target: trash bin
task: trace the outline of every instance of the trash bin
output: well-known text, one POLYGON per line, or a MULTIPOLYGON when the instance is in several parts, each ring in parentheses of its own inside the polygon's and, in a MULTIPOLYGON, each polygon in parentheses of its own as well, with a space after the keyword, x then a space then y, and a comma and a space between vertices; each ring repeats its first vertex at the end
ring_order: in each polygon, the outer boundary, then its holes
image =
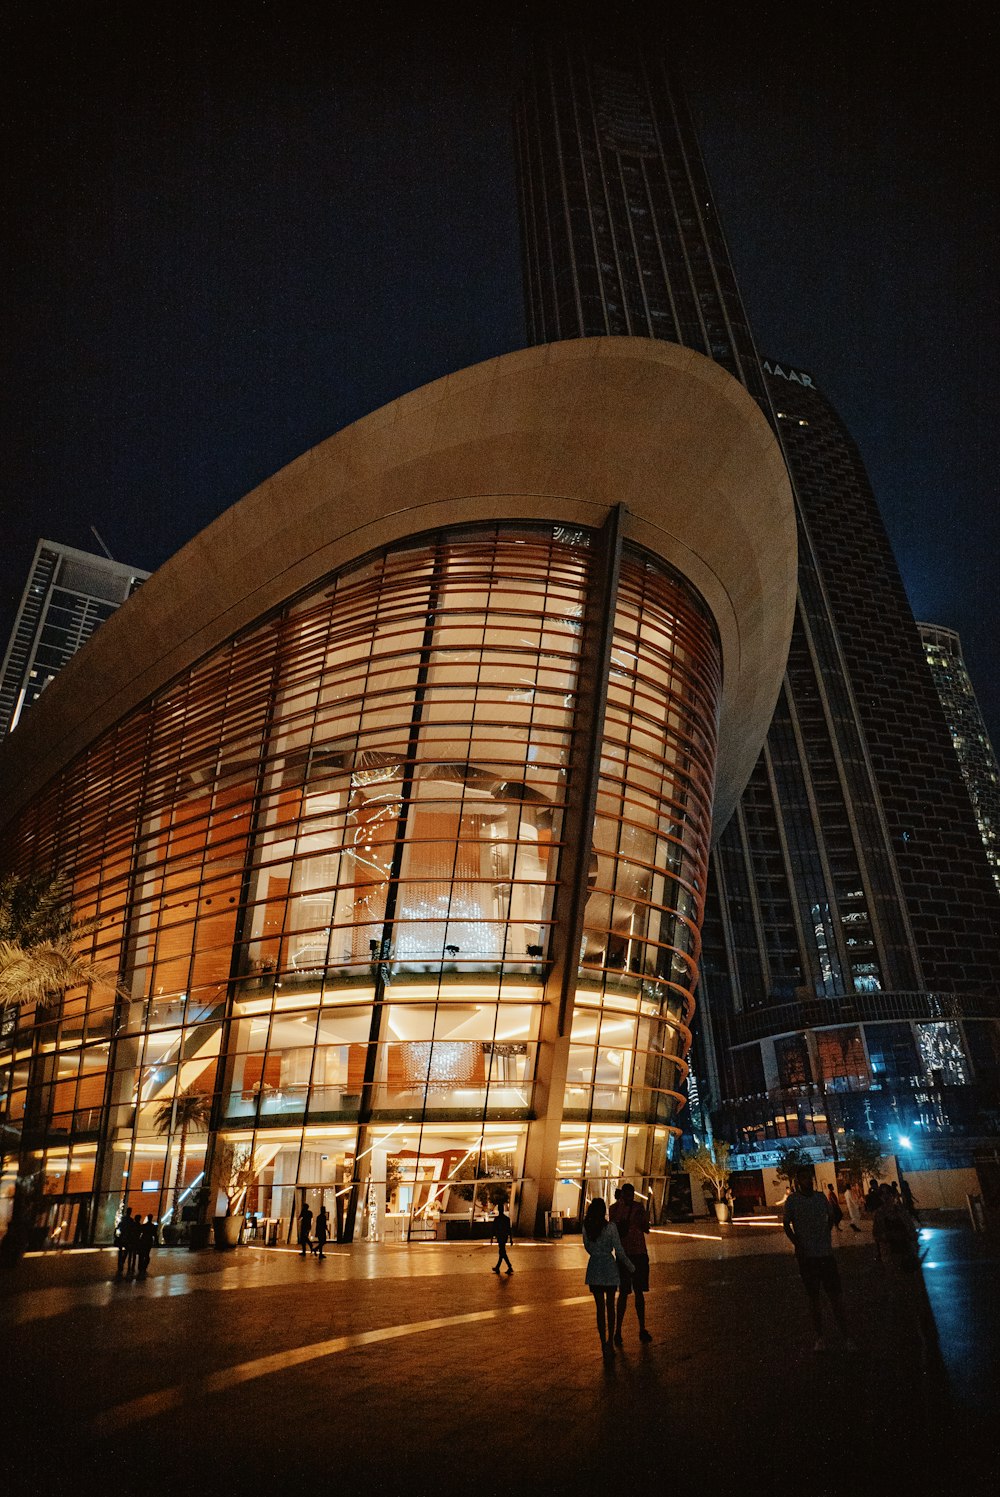
POLYGON ((266 1245, 270 1247, 277 1246, 280 1222, 277 1218, 268 1222, 266 1232, 266 1245))
POLYGON ((547 1219, 547 1235, 551 1238, 562 1238, 563 1234, 563 1215, 561 1211, 554 1211, 546 1213, 547 1219))

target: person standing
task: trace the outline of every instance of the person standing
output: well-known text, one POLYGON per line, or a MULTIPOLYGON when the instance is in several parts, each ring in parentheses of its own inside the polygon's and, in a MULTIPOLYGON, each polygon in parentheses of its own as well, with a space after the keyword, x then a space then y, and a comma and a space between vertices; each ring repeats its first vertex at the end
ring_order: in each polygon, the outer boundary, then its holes
POLYGON ((493 1223, 493 1228, 491 1234, 491 1241, 495 1238, 498 1246, 498 1260, 493 1269, 493 1273, 500 1274, 501 1263, 506 1263, 506 1272, 509 1276, 513 1271, 507 1251, 507 1244, 512 1235, 511 1221, 504 1209, 504 1203, 497 1204, 497 1213, 493 1223))
POLYGON ((145 1278, 147 1273, 152 1251, 156 1241, 156 1225, 148 1214, 138 1229, 137 1238, 138 1277, 145 1278))
POLYGON ((916 1207, 916 1203, 909 1182, 904 1176, 899 1176, 899 1182, 903 1207, 915 1223, 919 1223, 916 1207))
POLYGON ((858 1234, 861 1230, 861 1211, 853 1184, 849 1182, 845 1189, 845 1197, 851 1230, 858 1234))
POLYGON ((815 1191, 812 1167, 796 1171, 796 1191, 785 1203, 783 1215, 784 1232, 794 1246, 797 1264, 807 1295, 816 1336, 814 1351, 820 1352, 826 1349, 823 1331, 821 1292, 826 1292, 834 1318, 849 1348, 854 1349, 844 1313, 840 1279, 832 1245, 833 1216, 827 1197, 815 1191))
POLYGON ((840 1231, 840 1225, 843 1218, 843 1211, 840 1205, 835 1185, 832 1183, 827 1186, 827 1200, 830 1210, 833 1226, 836 1230, 840 1231))
POLYGON ((122 1278, 128 1261, 130 1241, 134 1230, 131 1207, 126 1205, 117 1225, 114 1236, 114 1240, 117 1247, 117 1267, 116 1278, 122 1278))
POLYGON ((891 1265, 901 1274, 915 1274, 920 1267, 919 1248, 919 1237, 914 1221, 906 1210, 899 1194, 888 1185, 883 1184, 880 1188, 880 1204, 874 1215, 873 1231, 878 1261, 883 1262, 887 1256, 891 1265))
POLYGON ((324 1248, 330 1234, 329 1230, 330 1218, 324 1204, 315 1219, 316 1243, 317 1255, 320 1260, 325 1258, 324 1248))
POLYGON ((313 1214, 307 1202, 304 1202, 299 1219, 298 1230, 301 1256, 306 1256, 307 1252, 313 1251, 311 1236, 313 1214))
POLYGON ((645 1295, 649 1287, 649 1260, 644 1236, 649 1228, 648 1217, 644 1206, 635 1200, 635 1187, 629 1182, 622 1185, 620 1199, 611 1212, 611 1219, 617 1227, 627 1259, 634 1265, 622 1273, 614 1337, 615 1345, 622 1345, 622 1327, 630 1294, 634 1293, 640 1342, 649 1342, 653 1339, 645 1324, 645 1295))
POLYGON ((615 1299, 624 1272, 630 1272, 634 1266, 624 1251, 617 1227, 607 1219, 606 1205, 603 1198, 597 1197, 591 1201, 584 1218, 582 1232, 583 1244, 589 1258, 585 1281, 595 1300, 597 1327, 603 1355, 606 1360, 613 1355, 612 1339, 615 1322, 615 1299))

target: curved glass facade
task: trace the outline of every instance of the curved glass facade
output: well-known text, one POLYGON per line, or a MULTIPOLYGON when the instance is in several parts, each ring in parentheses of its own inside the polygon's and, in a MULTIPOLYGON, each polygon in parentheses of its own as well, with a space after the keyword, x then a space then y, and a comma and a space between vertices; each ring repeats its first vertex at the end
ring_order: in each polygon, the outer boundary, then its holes
POLYGON ((575 1216, 586 1191, 624 1170, 656 1187, 685 1069, 711 823, 720 661, 713 620, 692 589, 662 563, 626 544, 617 575, 602 722, 580 668, 600 555, 587 531, 507 525, 446 531, 393 546, 324 581, 194 667, 93 745, 28 809, 14 835, 22 871, 59 869, 71 878, 77 914, 100 917, 93 954, 121 972, 128 999, 81 989, 43 1012, 24 1011, 5 1039, 8 1120, 45 1176, 50 1232, 106 1239, 122 1200, 171 1224, 197 1204, 213 1212, 224 1142, 252 1152, 256 1175, 245 1206, 286 1239, 303 1196, 326 1204, 343 1234, 428 1235, 450 1218, 467 1221, 502 1190, 518 1192, 528 1130, 559 1117, 557 1206, 575 1216), (583 926, 562 1033, 551 1024, 553 943, 572 879, 582 880, 583 926), (589 720, 601 762, 589 845, 573 847, 566 831, 581 738, 589 720), (541 1047, 563 1044, 566 1082, 558 1096, 536 1092, 541 1047), (200 1092, 212 1108, 209 1129, 184 1128, 175 1097, 200 1092))

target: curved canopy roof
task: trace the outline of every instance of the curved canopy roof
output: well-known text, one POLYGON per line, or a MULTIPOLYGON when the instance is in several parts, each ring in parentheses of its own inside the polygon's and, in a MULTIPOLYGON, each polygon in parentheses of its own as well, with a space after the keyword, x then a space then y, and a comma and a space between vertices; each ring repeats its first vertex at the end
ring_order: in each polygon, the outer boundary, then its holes
POLYGON ((763 742, 783 675, 797 590, 795 523, 791 492, 778 442, 760 410, 738 382, 702 355, 663 341, 602 337, 538 346, 464 369, 402 397, 346 428, 294 461, 222 514, 155 573, 62 671, 0 749, 0 823, 7 821, 82 749, 186 668, 302 590, 371 549, 444 525, 502 519, 601 525, 613 505, 626 509, 625 535, 662 557, 691 581, 714 613, 722 646, 724 677, 715 831, 728 819, 763 742))

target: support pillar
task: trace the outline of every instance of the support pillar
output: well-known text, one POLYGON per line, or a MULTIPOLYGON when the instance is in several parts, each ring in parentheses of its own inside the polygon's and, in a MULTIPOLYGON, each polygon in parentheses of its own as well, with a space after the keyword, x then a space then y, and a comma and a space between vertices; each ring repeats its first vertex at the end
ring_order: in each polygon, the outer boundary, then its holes
POLYGON ((525 1236, 544 1236, 546 1214, 552 1208, 575 997, 594 849, 593 837, 621 555, 624 507, 614 507, 595 540, 594 561, 583 618, 575 725, 567 777, 567 802, 564 814, 548 973, 544 991, 534 1095, 533 1120, 528 1123, 524 1168, 524 1183, 519 1200, 517 1228, 525 1236))

